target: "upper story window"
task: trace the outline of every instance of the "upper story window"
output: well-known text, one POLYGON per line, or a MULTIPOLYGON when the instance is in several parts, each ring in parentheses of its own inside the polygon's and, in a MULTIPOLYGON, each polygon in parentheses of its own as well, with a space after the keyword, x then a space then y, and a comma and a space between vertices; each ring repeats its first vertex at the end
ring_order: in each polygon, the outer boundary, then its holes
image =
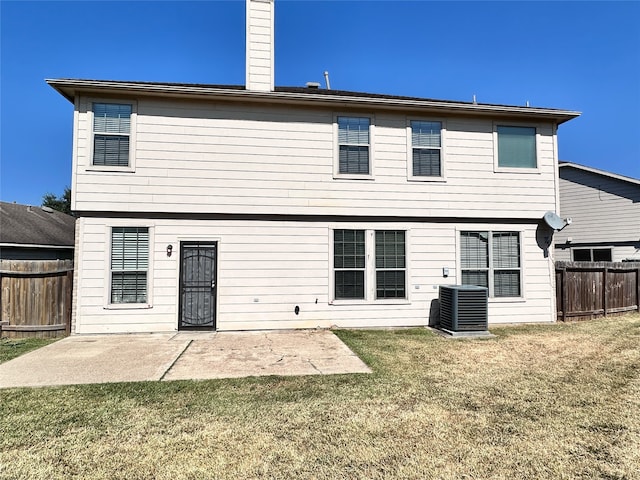
POLYGON ((111 253, 110 266, 111 280, 110 285, 111 289, 110 304, 136 304, 147 303, 147 276, 149 265, 149 227, 111 227, 111 253))
POLYGON ((489 288, 489 297, 521 297, 521 267, 520 232, 462 231, 460 235, 460 248, 461 278, 462 284, 481 286, 489 288))
POLYGON ((502 168, 531 169, 537 169, 536 127, 520 126, 514 126, 496 125, 497 143, 497 167, 502 168))
POLYGON ((337 172, 339 175, 368 176, 372 175, 370 149, 371 145, 370 140, 370 128, 371 120, 367 117, 359 117, 337 116, 338 140, 338 159, 337 172))
POLYGON ((130 167, 130 144, 132 108, 132 104, 100 103, 93 103, 93 152, 92 165, 97 166, 130 167))
POLYGON ((443 177, 443 164, 442 144, 443 123, 439 121, 428 121, 412 120, 410 123, 410 152, 411 158, 408 159, 410 168, 409 177, 417 180, 420 179, 424 180, 443 177))

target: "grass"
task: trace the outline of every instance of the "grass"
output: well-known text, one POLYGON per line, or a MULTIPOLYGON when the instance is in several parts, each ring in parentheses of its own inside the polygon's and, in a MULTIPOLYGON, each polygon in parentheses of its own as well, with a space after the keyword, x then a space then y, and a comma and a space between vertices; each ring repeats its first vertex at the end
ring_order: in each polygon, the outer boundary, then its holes
POLYGON ((208 381, 153 382, 30 389, 0 390, 0 478, 58 479, 65 478, 112 479, 235 479, 248 478, 381 479, 385 478, 450 479, 639 479, 640 458, 640 314, 572 324, 492 328, 495 339, 454 341, 441 338, 424 329, 381 331, 340 331, 336 333, 373 368, 374 374, 296 377, 272 377, 208 381))
POLYGON ((30 351, 40 348, 57 340, 58 339, 28 338, 18 339, 0 338, 0 364, 30 351))

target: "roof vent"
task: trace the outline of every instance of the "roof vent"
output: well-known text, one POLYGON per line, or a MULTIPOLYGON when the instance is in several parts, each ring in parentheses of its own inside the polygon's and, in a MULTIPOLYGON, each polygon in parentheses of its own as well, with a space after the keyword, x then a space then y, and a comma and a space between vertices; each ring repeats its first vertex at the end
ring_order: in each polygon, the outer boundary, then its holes
POLYGON ((40 208, 45 212, 49 213, 53 213, 54 211, 51 207, 45 206, 41 206, 40 208))
POLYGON ((307 88, 312 89, 317 89, 320 87, 320 83, 316 82, 307 82, 306 85, 307 88))

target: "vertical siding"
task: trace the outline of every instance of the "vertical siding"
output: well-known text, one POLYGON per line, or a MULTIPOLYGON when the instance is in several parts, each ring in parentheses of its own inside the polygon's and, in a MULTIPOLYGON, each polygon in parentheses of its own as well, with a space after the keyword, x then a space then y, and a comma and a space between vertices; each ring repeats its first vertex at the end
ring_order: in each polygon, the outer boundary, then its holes
POLYGON ((78 223, 84 249, 77 263, 82 295, 76 295, 76 333, 173 331, 177 329, 179 269, 179 242, 190 240, 218 240, 218 309, 217 324, 219 330, 393 326, 427 325, 433 301, 438 297, 438 285, 458 283, 456 237, 460 229, 522 230, 525 298, 512 300, 491 300, 489 308, 490 323, 521 322, 548 322, 553 320, 553 294, 550 275, 551 268, 535 241, 536 225, 483 224, 467 225, 432 223, 344 223, 270 221, 129 219, 116 221, 87 217, 78 223), (370 304, 332 305, 329 297, 331 227, 409 230, 408 261, 408 300, 389 304, 374 301, 370 304), (108 229, 114 222, 118 225, 149 225, 152 230, 152 285, 151 308, 110 309, 106 307, 109 280, 108 263, 108 229), (167 244, 174 245, 174 255, 166 257, 167 244), (450 277, 443 278, 442 267, 449 267, 450 277), (299 316, 294 313, 295 305, 300 307, 299 316))

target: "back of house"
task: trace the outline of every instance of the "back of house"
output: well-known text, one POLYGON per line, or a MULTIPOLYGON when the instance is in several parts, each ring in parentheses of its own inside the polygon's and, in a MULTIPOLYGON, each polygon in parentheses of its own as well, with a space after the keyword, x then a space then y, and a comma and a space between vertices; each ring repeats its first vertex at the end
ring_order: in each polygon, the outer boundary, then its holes
POLYGON ((247 0, 247 82, 245 86, 55 79, 47 82, 74 104, 72 208, 78 216, 73 330, 77 333, 173 331, 183 329, 238 330, 302 328, 420 326, 435 321, 439 285, 472 284, 489 288, 489 323, 555 321, 554 270, 549 248, 553 234, 541 220, 546 211, 558 212, 557 127, 579 114, 564 110, 437 100, 305 87, 273 87, 273 1, 247 0))

